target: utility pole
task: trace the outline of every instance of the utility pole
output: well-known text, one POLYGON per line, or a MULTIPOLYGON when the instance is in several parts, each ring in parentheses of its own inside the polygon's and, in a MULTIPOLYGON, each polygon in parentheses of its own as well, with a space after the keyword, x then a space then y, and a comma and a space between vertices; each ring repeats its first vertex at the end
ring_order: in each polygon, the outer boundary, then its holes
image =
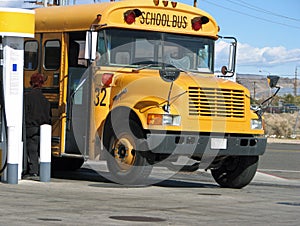
POLYGON ((253 86, 254 84, 253 89, 253 93, 254 91, 253 98, 255 102, 256 94, 256 81, 252 82, 254 83, 253 86))
POLYGON ((197 7, 197 0, 194 0, 194 7, 197 7))
POLYGON ((297 65, 295 68, 295 75, 294 88, 294 95, 296 98, 297 94, 297 65))

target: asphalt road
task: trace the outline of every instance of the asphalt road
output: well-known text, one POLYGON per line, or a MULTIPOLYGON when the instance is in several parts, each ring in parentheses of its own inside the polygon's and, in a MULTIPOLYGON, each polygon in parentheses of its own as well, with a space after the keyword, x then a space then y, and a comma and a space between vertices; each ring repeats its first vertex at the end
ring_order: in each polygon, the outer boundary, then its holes
POLYGON ((259 164, 259 172, 263 172, 280 177, 291 179, 300 179, 300 144, 286 144, 270 143, 267 145, 267 149, 264 155, 260 157, 259 164))
MULTIPOLYGON (((251 183, 243 189, 228 189, 220 188, 214 181, 208 172, 201 170, 191 173, 178 173, 158 183, 147 186, 126 186, 113 183, 108 180, 104 162, 87 162, 80 170, 73 172, 58 172, 51 178, 51 182, 46 183, 35 181, 22 180, 16 185, 0 183, 0 225, 131 225, 206 225, 269 225, 280 226, 285 225, 298 226, 300 219, 300 198, 299 194, 300 186, 300 179, 291 178, 291 172, 285 177, 276 174, 282 172, 298 171, 299 155, 298 145, 279 145, 268 145, 267 153, 261 158, 259 170, 251 183)), ((168 170, 160 168, 159 173, 164 176, 168 175, 168 170)))

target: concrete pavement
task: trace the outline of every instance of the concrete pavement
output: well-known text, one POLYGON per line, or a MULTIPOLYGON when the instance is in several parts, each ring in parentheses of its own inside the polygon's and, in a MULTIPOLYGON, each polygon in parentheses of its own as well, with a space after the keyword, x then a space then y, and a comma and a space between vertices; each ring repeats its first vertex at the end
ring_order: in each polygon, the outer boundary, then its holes
POLYGON ((252 183, 243 189, 227 189, 219 188, 208 173, 199 172, 189 175, 177 175, 170 179, 155 185, 140 187, 131 187, 115 184, 98 175, 85 175, 88 171, 83 169, 79 172, 58 176, 47 183, 43 182, 22 180, 16 185, 0 183, 0 225, 233 225, 251 225, 255 224, 266 225, 298 225, 300 218, 299 214, 300 202, 299 194, 300 182, 270 176, 266 174, 258 173, 252 183))

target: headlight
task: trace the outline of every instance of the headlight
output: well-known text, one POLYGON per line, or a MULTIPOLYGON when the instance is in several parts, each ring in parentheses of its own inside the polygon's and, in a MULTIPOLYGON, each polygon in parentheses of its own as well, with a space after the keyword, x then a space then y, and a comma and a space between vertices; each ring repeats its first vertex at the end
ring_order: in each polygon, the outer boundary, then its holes
POLYGON ((147 124, 150 125, 164 125, 179 126, 181 123, 181 117, 178 115, 160 114, 148 114, 147 119, 147 124))
POLYGON ((263 128, 262 124, 262 120, 260 119, 252 119, 251 122, 251 129, 254 129, 259 130, 263 128))

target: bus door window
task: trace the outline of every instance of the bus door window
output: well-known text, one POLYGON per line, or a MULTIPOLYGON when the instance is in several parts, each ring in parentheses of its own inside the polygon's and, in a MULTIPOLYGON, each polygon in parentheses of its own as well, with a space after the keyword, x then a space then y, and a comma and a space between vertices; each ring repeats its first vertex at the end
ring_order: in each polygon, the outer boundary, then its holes
MULTIPOLYGON (((73 104, 80 105, 82 104, 83 92, 82 88, 77 88, 80 83, 87 69, 87 61, 84 57, 85 47, 85 40, 79 39, 70 39, 69 45, 68 60, 69 67, 68 70, 68 100, 69 104, 73 104), (70 102, 71 98, 73 100, 70 102)), ((79 38, 79 34, 77 34, 78 36, 79 38)), ((70 109, 70 105, 68 109, 70 109)))
POLYGON ((82 119, 87 117, 87 113, 89 108, 88 93, 89 87, 88 74, 89 72, 87 67, 88 65, 87 61, 84 57, 85 49, 85 33, 77 32, 73 33, 70 33, 68 52, 68 76, 67 99, 67 120, 66 141, 67 139, 65 150, 66 153, 74 153, 79 154, 80 150, 84 150, 84 138, 86 134, 86 121, 82 120, 82 119), (72 123, 77 122, 74 124, 72 123))
POLYGON ((68 63, 69 67, 77 67, 78 65, 79 51, 79 47, 80 49, 79 43, 75 42, 76 41, 71 41, 69 45, 69 52, 68 63))
POLYGON ((87 60, 85 59, 84 58, 85 45, 85 41, 81 40, 71 40, 69 46, 69 50, 68 63, 69 67, 87 67, 87 60))

